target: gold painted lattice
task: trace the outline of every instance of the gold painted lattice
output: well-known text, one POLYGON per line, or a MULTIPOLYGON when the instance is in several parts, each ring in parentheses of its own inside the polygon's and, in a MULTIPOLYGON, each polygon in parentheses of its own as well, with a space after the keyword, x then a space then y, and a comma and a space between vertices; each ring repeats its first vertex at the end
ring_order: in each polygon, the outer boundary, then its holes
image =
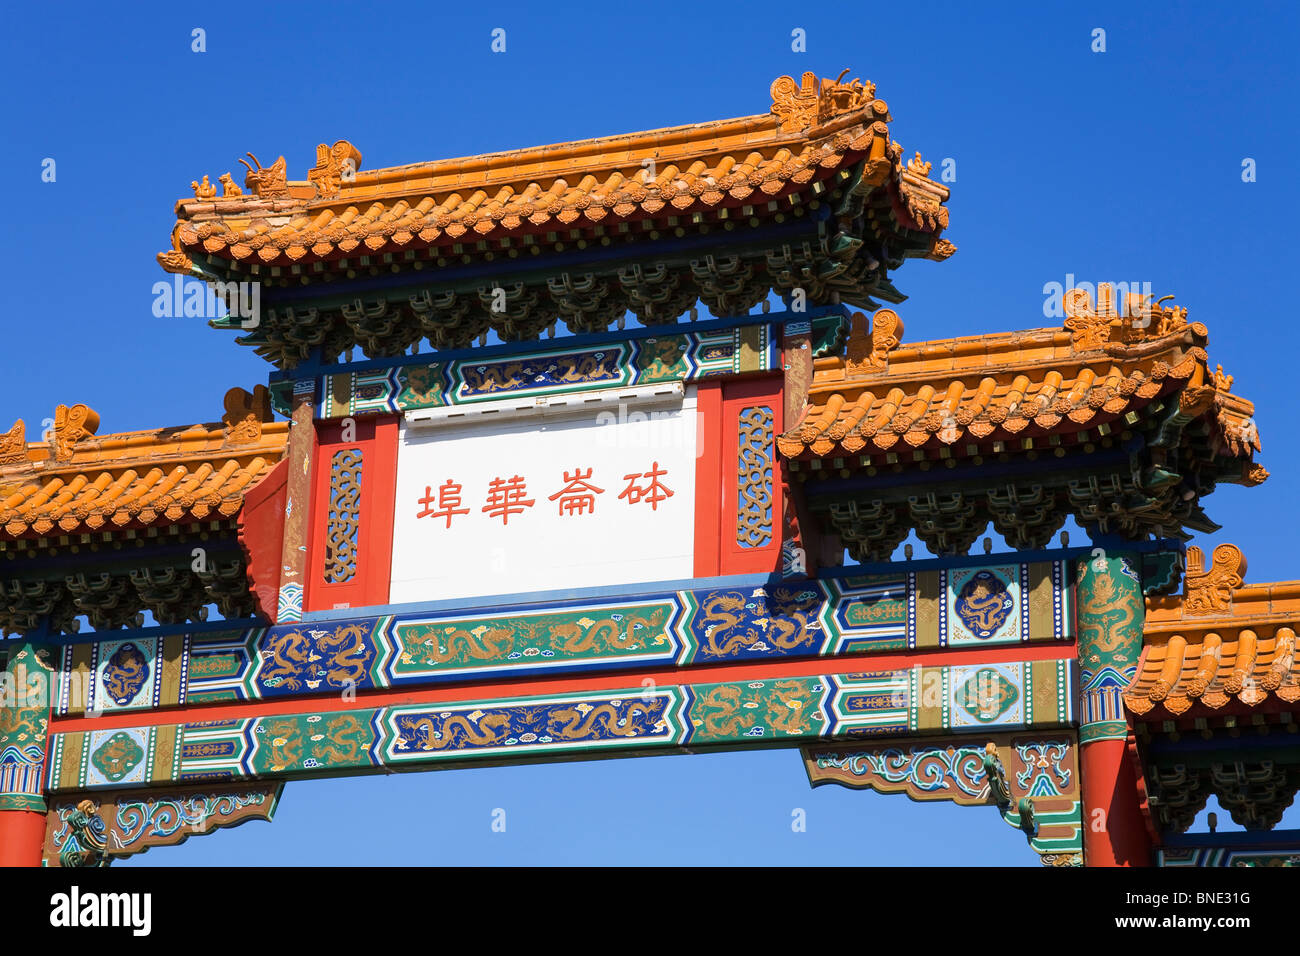
POLYGON ((738 470, 736 542, 742 548, 750 549, 766 546, 773 538, 773 463, 774 417, 772 409, 766 406, 747 407, 740 412, 738 435, 738 470))
POLYGON ((324 579, 330 583, 341 583, 349 581, 355 576, 359 533, 360 503, 360 491, 363 456, 361 449, 346 449, 334 453, 331 462, 329 509, 326 533, 326 549, 324 579))

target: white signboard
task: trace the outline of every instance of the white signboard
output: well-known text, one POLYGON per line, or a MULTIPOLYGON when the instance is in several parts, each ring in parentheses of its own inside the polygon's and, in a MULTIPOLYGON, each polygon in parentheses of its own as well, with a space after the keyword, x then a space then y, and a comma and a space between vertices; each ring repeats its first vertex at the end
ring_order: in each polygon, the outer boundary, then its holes
POLYGON ((668 403, 643 407, 620 403, 497 420, 497 416, 478 414, 465 424, 403 422, 399 442, 390 602, 399 603, 682 579, 693 577, 697 430, 694 387, 668 403))

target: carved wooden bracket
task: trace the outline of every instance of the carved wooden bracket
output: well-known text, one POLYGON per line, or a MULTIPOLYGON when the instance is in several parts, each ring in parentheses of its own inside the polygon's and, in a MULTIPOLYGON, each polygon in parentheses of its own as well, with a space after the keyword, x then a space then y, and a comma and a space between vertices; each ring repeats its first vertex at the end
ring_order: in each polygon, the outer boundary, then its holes
POLYGON ((204 786, 164 790, 137 789, 62 795, 49 798, 43 861, 45 866, 108 865, 94 861, 101 857, 106 861, 146 851, 150 847, 176 845, 194 835, 255 820, 272 820, 284 783, 251 783, 235 788, 204 786))
POLYGON ((857 789, 872 789, 882 793, 904 793, 918 801, 949 800, 960 805, 996 805, 1007 823, 1023 831, 1045 865, 1082 865, 1082 807, 1078 776, 1077 744, 1072 730, 1057 733, 1009 734, 867 744, 846 743, 802 750, 805 766, 812 786, 834 783, 857 789))

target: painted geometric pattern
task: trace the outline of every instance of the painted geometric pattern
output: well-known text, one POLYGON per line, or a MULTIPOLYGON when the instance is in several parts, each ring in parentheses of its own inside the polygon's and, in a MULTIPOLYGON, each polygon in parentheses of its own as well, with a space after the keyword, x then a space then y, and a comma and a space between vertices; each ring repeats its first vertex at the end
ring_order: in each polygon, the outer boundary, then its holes
POLYGON ((467 358, 444 362, 430 362, 328 376, 321 380, 319 417, 328 418, 465 404, 509 397, 527 398, 605 388, 732 375, 776 368, 777 338, 766 323, 708 332, 687 332, 627 340, 587 349, 559 349, 526 355, 487 359, 467 358))
POLYGON ((916 583, 913 576, 901 574, 860 577, 828 581, 832 596, 831 603, 834 609, 831 625, 839 638, 829 652, 836 654, 893 651, 916 646, 916 620, 915 611, 916 583))
POLYGON ((290 582, 281 585, 278 595, 276 619, 280 621, 293 622, 301 620, 303 605, 303 589, 301 584, 296 582, 290 582))
MULTIPOLYGON (((985 722, 968 721, 925 689, 959 687, 970 669, 923 667, 909 670, 686 685, 632 687, 619 690, 530 697, 403 705, 329 712, 254 717, 186 724, 179 728, 176 760, 153 758, 153 741, 175 730, 170 726, 61 734, 55 749, 92 755, 77 766, 59 759, 53 764, 48 788, 53 791, 157 782, 316 776, 452 760, 493 759, 695 746, 741 747, 761 741, 811 741, 888 733, 955 732, 1026 727, 1025 708, 1006 708, 985 722)), ((1050 727, 1068 723, 1074 688, 1070 670, 1036 662, 1014 665, 1020 681, 1013 690, 1021 700, 1037 695, 1062 702, 1059 710, 1045 711, 1041 723, 1050 727)))
POLYGON ((744 408, 739 414, 738 437, 736 542, 739 547, 746 549, 765 547, 772 539, 773 515, 773 411, 768 405, 744 408))
MULTIPOLYGON (((455 612, 285 623, 268 628, 190 635, 178 681, 170 683, 165 704, 202 703, 433 684, 445 681, 529 673, 552 674, 655 664, 666 666, 895 651, 910 648, 942 648, 938 571, 667 592, 615 602, 574 601, 549 607, 499 608, 473 613, 455 612)), ((1054 610, 1069 600, 1054 587, 1031 591, 1028 604, 1045 629, 1034 633, 1034 641, 1062 639, 1069 616, 1052 623, 1054 610)), ((1052 583, 1059 562, 1029 566, 1028 577, 1052 583)), ((67 682, 67 656, 60 713, 78 704, 67 682)), ((124 641, 117 640, 89 646, 101 661, 124 641)), ((129 707, 146 706, 151 692, 147 683, 138 690, 129 707)), ((114 684, 125 693, 135 680, 114 684)), ((144 640, 125 641, 149 650, 144 640)), ((163 671, 148 655, 153 672, 163 671)))

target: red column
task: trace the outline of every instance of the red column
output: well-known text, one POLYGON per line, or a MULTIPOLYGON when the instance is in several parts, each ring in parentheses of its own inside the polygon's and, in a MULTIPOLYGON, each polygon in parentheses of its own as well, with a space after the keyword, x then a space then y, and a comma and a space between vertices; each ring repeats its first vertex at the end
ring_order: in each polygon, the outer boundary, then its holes
POLYGON ((0 867, 27 866, 40 866, 46 819, 45 813, 25 810, 0 810, 0 867))
POLYGON ((43 794, 52 683, 50 663, 54 658, 49 648, 28 642, 15 644, 8 658, 3 689, 0 693, 0 751, 7 758, 0 765, 0 866, 40 866, 46 816, 46 805, 43 794))
POLYGON ((1152 849, 1142 812, 1136 772, 1126 753, 1128 730, 1121 693, 1136 674, 1142 643, 1145 603, 1138 556, 1129 554, 1110 554, 1098 547, 1090 557, 1080 559, 1076 567, 1080 676, 1082 693, 1079 735, 1085 866, 1150 866, 1152 849))
POLYGON ((1089 866, 1149 866, 1152 862, 1152 847, 1141 811, 1136 773, 1127 755, 1125 741, 1108 739, 1088 743, 1081 748, 1081 781, 1084 806, 1084 838, 1085 864, 1089 866))

